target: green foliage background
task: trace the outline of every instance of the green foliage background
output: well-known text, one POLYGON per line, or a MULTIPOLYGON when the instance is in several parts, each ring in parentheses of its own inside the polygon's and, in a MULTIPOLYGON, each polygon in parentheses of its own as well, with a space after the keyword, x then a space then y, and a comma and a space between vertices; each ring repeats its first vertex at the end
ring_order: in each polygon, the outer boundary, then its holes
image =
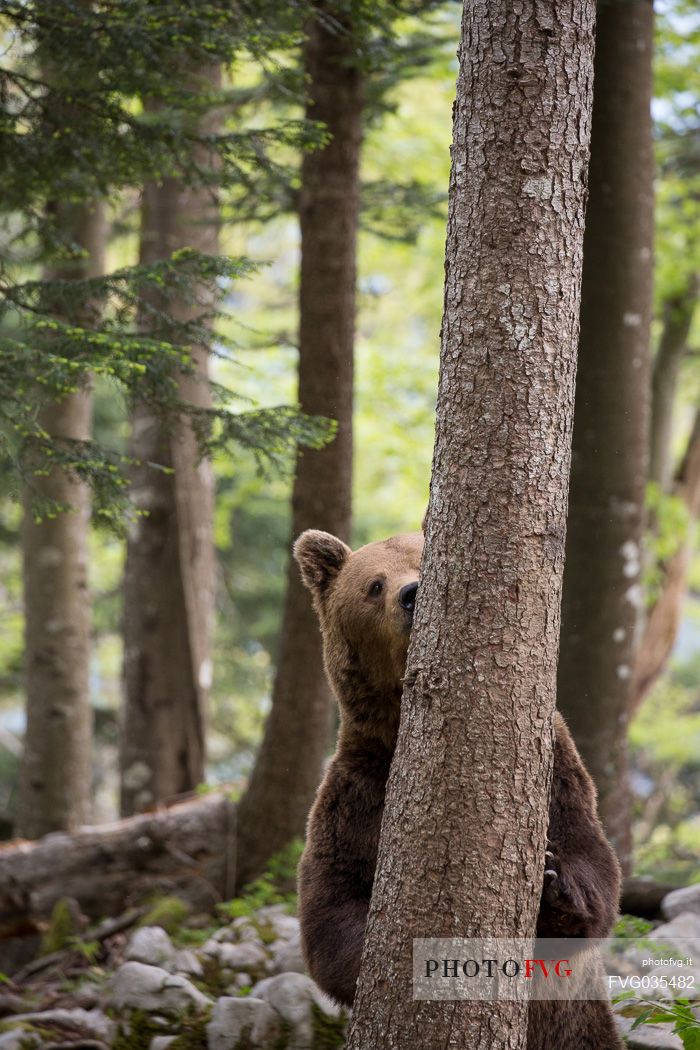
MULTIPOLYGON (((353 534, 355 544, 419 527, 428 495, 442 300, 445 211, 459 10, 457 4, 442 4, 430 13, 430 32, 438 44, 429 62, 422 58, 410 77, 382 77, 380 61, 368 62, 374 85, 363 156, 364 195, 359 257, 353 534)), ((289 472, 260 474, 254 455, 228 446, 213 450, 217 495, 215 530, 218 558, 217 617, 208 779, 240 782, 249 769, 267 710, 274 667, 286 560, 289 554, 289 472)), ((248 175, 237 168, 224 204, 223 253, 254 263, 246 277, 224 287, 214 379, 235 393, 240 403, 268 407, 295 402, 298 227, 290 212, 296 185, 299 140, 292 133, 258 171, 266 189, 257 199, 248 193, 251 155, 246 158, 248 175)), ((672 672, 660 682, 631 729, 640 870, 680 880, 699 879, 700 709, 700 565, 698 561, 672 672)), ((700 20, 692 0, 668 0, 659 6, 655 115, 658 157, 656 303, 659 318, 665 298, 677 291, 700 264, 700 20)), ((96 531, 92 538, 91 585, 95 602, 91 685, 99 743, 96 788, 99 818, 112 815, 114 803, 121 655, 119 630, 123 540, 112 532, 96 531)), ((18 739, 22 729, 22 614, 18 542, 19 509, 8 484, 0 505, 0 835, 13 808, 18 739)), ((297 74, 289 57, 267 65, 267 89, 262 90, 258 58, 272 53, 270 40, 253 32, 253 47, 236 64, 235 83, 248 130, 268 128, 275 113, 292 122, 300 115, 289 89, 297 74)), ((96 440, 120 453, 126 447, 125 392, 106 374, 96 385, 96 440)), ((134 202, 128 193, 112 206, 118 236, 111 242, 109 268, 125 267, 134 260, 136 244, 134 202)), ((700 396, 697 352, 685 362, 676 438, 681 450, 700 396)), ((686 523, 675 507, 650 494, 662 530, 655 543, 671 551, 686 523)), ((409 17, 394 24, 395 40, 421 24, 409 17)), ((135 146, 123 179, 127 184, 141 161, 135 146)), ((123 33, 135 31, 126 14, 136 8, 126 3, 123 33)), ((691 346, 700 347, 700 320, 697 316, 691 346)), ((18 177, 11 187, 20 197, 25 188, 18 177)))

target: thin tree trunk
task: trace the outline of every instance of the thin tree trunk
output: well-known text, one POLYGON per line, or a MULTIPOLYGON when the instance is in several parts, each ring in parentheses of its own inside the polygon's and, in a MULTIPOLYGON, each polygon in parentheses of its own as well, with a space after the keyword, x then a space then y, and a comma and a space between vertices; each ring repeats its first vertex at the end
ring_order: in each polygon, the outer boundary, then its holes
POLYGON ((628 700, 642 600, 640 576, 648 455, 649 337, 652 305, 653 161, 650 107, 652 83, 653 14, 651 0, 616 0, 598 5, 589 200, 585 233, 580 340, 558 681, 558 703, 598 789, 601 818, 625 870, 629 868, 631 851, 627 744, 628 700))
MULTIPOLYGON (((309 528, 323 529, 348 541, 351 521, 353 366, 359 179, 363 93, 362 78, 356 64, 352 29, 333 3, 323 3, 310 27, 305 52, 310 100, 306 111, 309 119, 323 122, 332 137, 327 146, 304 156, 300 202, 301 247, 299 401, 303 412, 336 419, 338 427, 334 441, 321 451, 307 450, 298 456, 292 499, 292 537, 309 528)), ((242 885, 261 871, 268 857, 302 834, 330 743, 332 701, 323 668, 320 636, 308 593, 301 583, 297 564, 290 559, 271 712, 249 785, 240 805, 237 885, 242 885)))
POLYGON ((654 362, 652 382, 650 459, 649 480, 656 483, 664 493, 670 490, 673 478, 673 458, 672 435, 673 412, 680 368, 687 346, 687 342, 698 296, 698 278, 695 274, 681 293, 668 299, 664 306, 664 322, 658 352, 654 362))
MULTIPOLYGON (((190 424, 184 419, 166 424, 155 407, 141 402, 133 409, 130 453, 142 463, 133 470, 132 488, 134 501, 147 515, 139 518, 127 542, 123 613, 125 701, 121 745, 121 814, 139 812, 153 803, 194 789, 204 778, 206 717, 211 674, 210 642, 214 592, 214 557, 212 531, 213 479, 209 461, 201 460, 190 424), (171 474, 153 470, 150 462, 171 469, 171 474)), ((144 187, 142 207, 141 263, 167 258, 178 248, 192 247, 204 253, 217 254, 219 246, 218 194, 210 185, 190 186, 168 177, 159 183, 150 182, 144 187)), ((211 405, 206 348, 190 346, 194 372, 178 374, 178 389, 181 400, 203 407, 211 405)), ((203 302, 189 303, 176 299, 160 303, 176 323, 188 322, 202 315, 203 302)), ((191 81, 210 90, 220 84, 220 67, 211 65, 191 81)), ((201 165, 213 164, 202 148, 201 165)), ((200 288, 197 299, 208 294, 200 288)))
MULTIPOLYGON (((56 468, 46 477, 33 477, 25 487, 22 534, 25 628, 26 731, 20 770, 16 834, 32 839, 56 830, 71 830, 88 819, 91 805, 91 756, 92 718, 89 693, 90 613, 87 572, 90 502, 88 486, 62 469, 56 468), (70 510, 39 521, 34 520, 35 499, 47 498, 70 506, 70 510)), ((44 269, 46 280, 69 280, 101 275, 104 271, 105 224, 102 204, 94 202, 57 206, 56 220, 67 240, 84 249, 84 257, 44 269)), ((39 422, 53 439, 86 440, 91 437, 92 393, 88 386, 57 401, 43 401, 39 410, 39 422)), ((90 307, 84 304, 67 320, 88 324, 90 307)))
POLYGON ((411 1047, 419 1031, 421 1047, 522 1048, 526 1042, 526 1005, 512 1002, 423 1002, 412 1000, 412 938, 424 936, 530 936, 534 932, 542 883, 552 751, 558 629, 573 402, 592 73, 594 2, 510 5, 496 0, 491 5, 465 3, 454 121, 440 379, 432 484, 420 593, 408 661, 398 742, 389 780, 376 875, 348 1048, 411 1047))
POLYGON ((641 640, 636 657, 631 689, 628 701, 630 716, 636 711, 666 666, 676 638, 684 600, 687 592, 689 571, 697 534, 697 520, 700 513, 700 411, 696 415, 674 493, 683 500, 688 514, 687 529, 676 551, 661 568, 662 580, 657 598, 647 613, 641 640))
POLYGON ((688 517, 686 530, 676 550, 659 569, 661 581, 652 605, 647 611, 640 643, 636 653, 628 704, 630 718, 639 707, 665 668, 674 646, 687 589, 691 559, 697 533, 697 518, 700 511, 700 412, 696 417, 677 477, 673 480, 672 416, 681 362, 687 348, 687 341, 698 296, 698 277, 694 274, 682 293, 666 302, 664 313, 664 326, 654 367, 652 391, 651 454, 650 478, 665 492, 680 498, 685 505, 688 517))

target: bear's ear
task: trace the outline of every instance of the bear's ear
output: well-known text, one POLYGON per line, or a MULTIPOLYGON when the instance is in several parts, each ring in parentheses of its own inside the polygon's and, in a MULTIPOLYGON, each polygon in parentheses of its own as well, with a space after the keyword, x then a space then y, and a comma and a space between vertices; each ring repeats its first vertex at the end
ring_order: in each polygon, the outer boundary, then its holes
POLYGON ((339 539, 326 532, 315 530, 307 530, 299 536, 294 545, 293 552, 299 566, 304 583, 316 598, 322 599, 348 557, 352 553, 349 547, 339 539))

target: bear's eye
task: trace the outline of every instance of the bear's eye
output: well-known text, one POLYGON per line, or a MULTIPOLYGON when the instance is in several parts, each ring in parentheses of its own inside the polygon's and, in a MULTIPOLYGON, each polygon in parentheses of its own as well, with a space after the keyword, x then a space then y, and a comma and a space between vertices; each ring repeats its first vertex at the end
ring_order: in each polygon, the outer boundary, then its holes
POLYGON ((370 586, 368 592, 369 596, 373 598, 380 596, 383 591, 384 587, 384 581, 380 580, 375 580, 370 586))

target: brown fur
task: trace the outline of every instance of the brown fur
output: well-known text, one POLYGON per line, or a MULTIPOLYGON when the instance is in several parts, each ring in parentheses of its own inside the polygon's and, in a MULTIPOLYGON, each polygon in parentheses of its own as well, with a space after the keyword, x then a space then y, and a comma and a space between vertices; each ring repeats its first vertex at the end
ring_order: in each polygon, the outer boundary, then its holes
MULTIPOLYGON (((295 554, 320 620, 327 672, 341 708, 341 726, 337 750, 320 788, 309 819, 306 847, 299 867, 299 893, 302 940, 310 972, 322 989, 342 1004, 352 1005, 374 876, 386 785, 398 728, 401 694, 412 616, 399 605, 399 592, 404 585, 418 580, 423 534, 408 534, 365 546, 355 552, 329 534, 308 530, 296 541, 295 554)), ((609 933, 617 912, 620 884, 619 867, 597 818, 594 789, 563 719, 557 712, 553 778, 549 820, 549 848, 554 855, 545 866, 556 871, 558 877, 546 876, 537 928, 541 936, 603 937, 609 933)), ((610 1050, 621 1047, 607 1002, 579 1001, 574 1003, 540 1002, 531 1007, 528 1047, 540 1050, 610 1050)))

